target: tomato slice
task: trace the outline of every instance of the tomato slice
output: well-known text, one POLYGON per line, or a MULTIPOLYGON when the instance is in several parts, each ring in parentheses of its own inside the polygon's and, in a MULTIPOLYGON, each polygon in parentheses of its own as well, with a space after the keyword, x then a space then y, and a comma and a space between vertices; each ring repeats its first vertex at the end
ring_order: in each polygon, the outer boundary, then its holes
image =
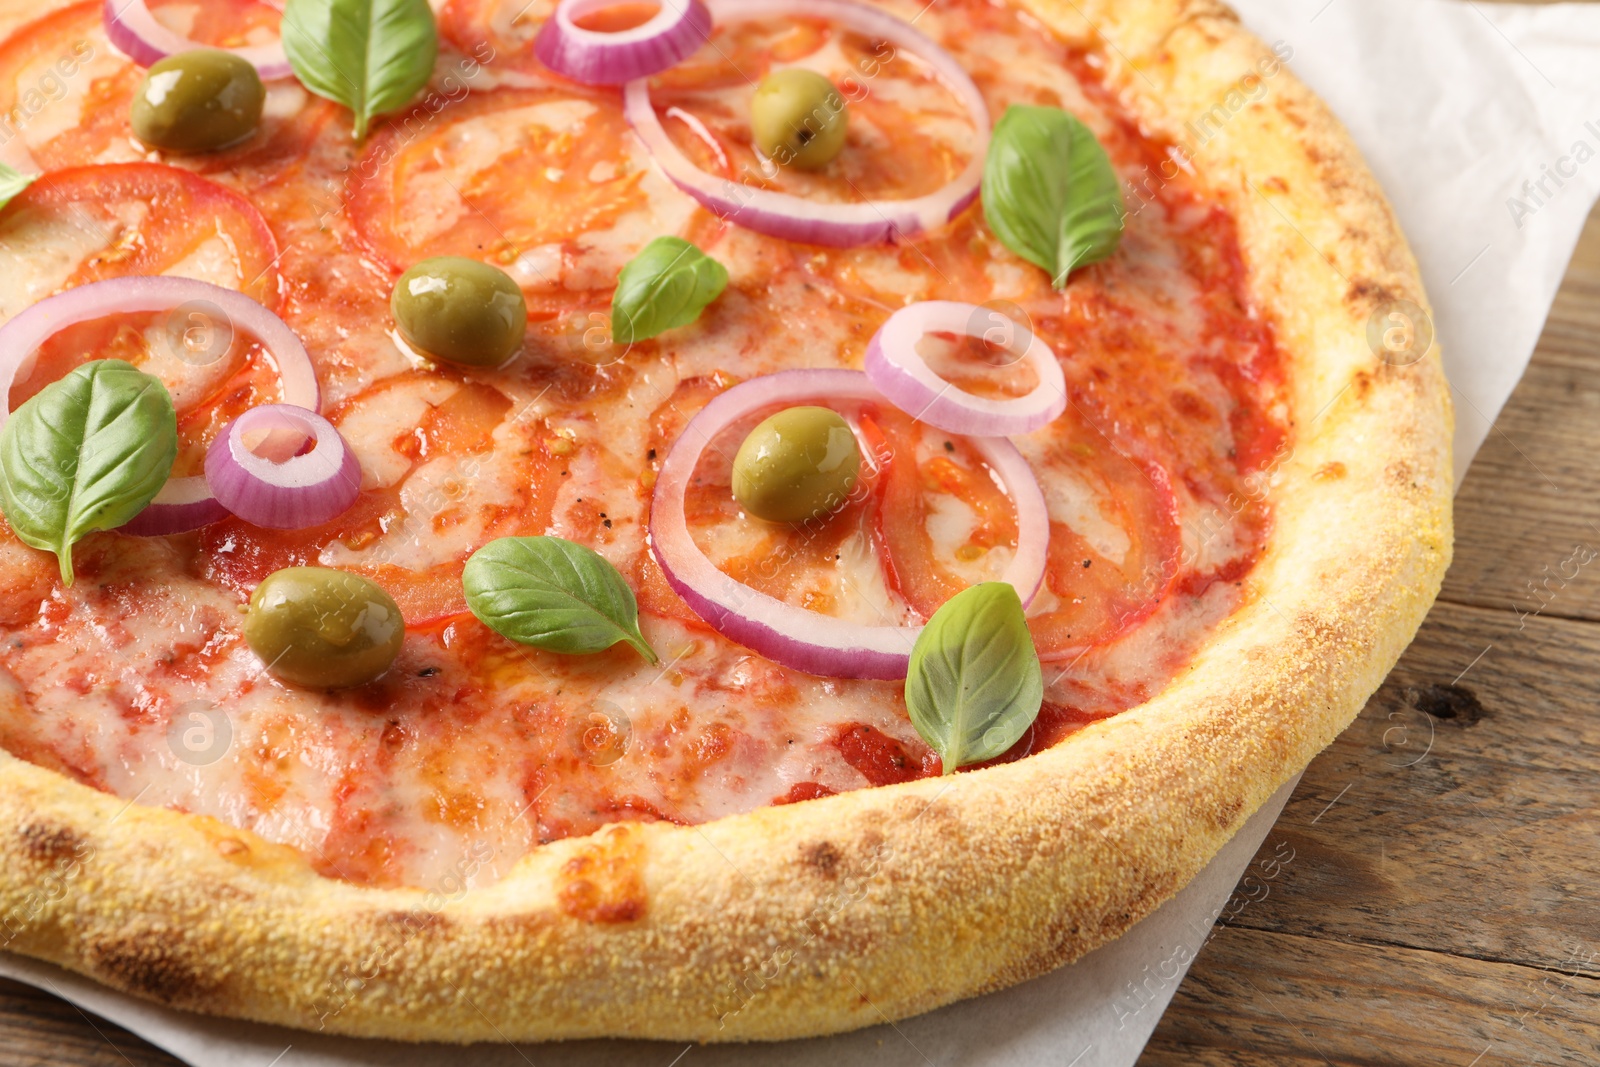
POLYGON ((1080 505, 1084 519, 1080 524, 1052 520, 1045 587, 1059 599, 1059 606, 1030 618, 1029 623, 1041 659, 1063 659, 1116 638, 1150 616, 1172 591, 1179 575, 1182 544, 1177 501, 1169 476, 1160 464, 1124 453, 1070 409, 1057 424, 1064 424, 1046 454, 1052 479, 1089 495, 1080 505))
POLYGON ((120 276, 180 273, 236 288, 272 309, 278 301, 277 243, 269 224, 249 201, 232 190, 184 170, 158 163, 126 163, 75 167, 45 174, 0 212, 0 255, 4 255, 5 236, 34 227, 69 228, 94 250, 60 282, 59 289, 120 276))
POLYGON ((534 53, 533 42, 540 28, 555 6, 554 0, 448 0, 437 12, 440 37, 462 52, 478 57, 482 62, 493 62, 498 70, 509 70, 552 77, 534 53))
MULTIPOLYGON (((132 97, 146 72, 109 45, 102 28, 103 5, 95 0, 85 0, 26 24, 0 44, 0 113, 10 121, 6 134, 19 133, 34 161, 47 171, 131 153, 128 120, 132 97)), ((280 10, 258 0, 211 0, 199 5, 183 0, 156 0, 151 11, 192 40, 221 47, 235 47, 276 37, 280 10)))
POLYGON ((707 47, 655 78, 651 100, 663 117, 681 119, 665 125, 676 142, 702 169, 727 173, 752 186, 777 189, 813 200, 853 203, 868 199, 907 199, 932 193, 959 175, 971 158, 975 135, 960 101, 924 65, 884 43, 815 19, 753 19, 718 27, 707 47), (851 131, 849 148, 822 171, 809 172, 762 163, 751 140, 749 113, 755 85, 773 65, 804 61, 836 83, 847 104, 851 131))
MULTIPOLYGON (((648 526, 650 493, 654 485, 656 473, 672 445, 689 421, 705 404, 735 382, 716 374, 685 379, 651 416, 651 430, 645 468, 641 473, 640 484, 645 506, 644 520, 648 526)), ((648 546, 643 546, 633 568, 634 583, 640 608, 662 617, 671 618, 696 628, 707 629, 703 621, 670 586, 648 546)))
MULTIPOLYGON (((350 510, 323 526, 285 531, 264 529, 230 518, 201 530, 195 565, 201 576, 247 595, 268 575, 282 567, 319 564, 325 552, 339 546, 337 567, 371 577, 395 598, 410 629, 438 626, 467 612, 460 580, 470 547, 456 557, 408 567, 392 550, 411 541, 427 539, 463 520, 476 522, 471 548, 502 536, 543 533, 548 527, 563 465, 542 446, 530 448, 516 460, 516 496, 487 502, 467 496, 420 495, 432 512, 409 512, 403 487, 423 464, 443 458, 470 464, 493 449, 492 435, 512 412, 512 400, 486 383, 463 383, 410 424, 395 426, 391 450, 411 463, 390 485, 364 490, 350 510)), ((395 391, 435 377, 419 373, 395 375, 346 400, 327 414, 336 426, 361 405, 394 406, 395 391)), ((528 427, 527 436, 541 441, 548 436, 538 425, 528 427)))
POLYGON ((888 443, 882 502, 878 515, 880 539, 892 586, 924 618, 930 617, 939 606, 966 586, 939 559, 927 527, 930 492, 946 493, 961 500, 975 511, 977 523, 964 546, 979 550, 1016 543, 1017 529, 1012 503, 988 473, 988 467, 962 438, 950 434, 945 441, 945 454, 919 461, 917 444, 922 425, 894 408, 881 409, 875 421, 888 443))
MULTIPOLYGON (((586 265, 593 256, 585 237, 592 233, 610 234, 623 216, 650 207, 641 185, 647 168, 628 151, 633 142, 615 95, 576 86, 569 89, 503 90, 468 97, 441 110, 419 135, 404 123, 388 123, 376 132, 350 180, 350 214, 362 243, 397 271, 430 256, 459 254, 506 267, 527 291, 532 315, 548 317, 576 303, 572 290, 611 289, 615 275, 586 265)), ((662 231, 641 232, 640 245, 662 231)))

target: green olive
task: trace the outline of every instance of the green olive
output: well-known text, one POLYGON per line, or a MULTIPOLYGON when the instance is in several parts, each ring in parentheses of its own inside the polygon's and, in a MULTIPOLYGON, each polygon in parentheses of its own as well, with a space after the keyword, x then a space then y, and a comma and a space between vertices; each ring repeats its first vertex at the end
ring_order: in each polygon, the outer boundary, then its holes
POLYGON ((251 597, 243 629, 246 642, 273 675, 286 682, 307 688, 332 689, 361 685, 379 677, 389 669, 402 645, 405 627, 397 604, 382 588, 366 578, 344 571, 318 567, 291 567, 275 571, 259 584, 251 597))
POLYGON ((757 425, 743 441, 733 461, 732 492, 744 511, 769 521, 799 523, 829 515, 844 505, 857 481, 861 458, 855 435, 839 413, 823 407, 801 406, 778 412, 757 425))
POLYGON ((131 127, 139 140, 153 147, 177 153, 206 152, 226 148, 249 137, 259 126, 266 92, 254 65, 237 56, 220 50, 194 50, 173 55, 152 65, 132 100, 131 127))
POLYGON ((755 142, 764 154, 781 165, 790 165, 806 170, 820 169, 834 159, 844 147, 848 122, 848 111, 843 97, 828 79, 812 71, 801 68, 787 68, 769 73, 757 87, 751 104, 752 129, 755 142))
POLYGON ((473 259, 445 256, 419 261, 398 280, 391 296, 391 310, 405 342, 437 360, 473 366, 500 366, 521 348, 527 319, 527 305, 522 291, 507 273, 473 259))

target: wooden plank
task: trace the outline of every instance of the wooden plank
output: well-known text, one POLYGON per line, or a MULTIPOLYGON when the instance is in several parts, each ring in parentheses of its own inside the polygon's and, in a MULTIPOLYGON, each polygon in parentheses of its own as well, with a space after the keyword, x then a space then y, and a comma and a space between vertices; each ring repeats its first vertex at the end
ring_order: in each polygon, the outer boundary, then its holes
POLYGON ((1173 1000, 1140 1067, 1201 1063, 1252 1066, 1268 1063, 1438 1067, 1509 1067, 1531 1064, 1591 1067, 1600 1060, 1600 983, 1592 979, 1397 947, 1360 946, 1236 927, 1222 932, 1209 944, 1173 1000), (1206 1059, 1183 1058, 1172 1050, 1207 1049, 1206 1059))
POLYGON ((0 1062, 9 1067, 26 1067, 67 1064, 77 1067, 182 1067, 179 1061, 116 1025, 79 1011, 74 1005, 32 987, 0 977, 0 1062))
POLYGON ((1173 1040, 1159 1033, 1147 1045, 1137 1067, 1325 1067, 1330 1062, 1320 1057, 1296 1057, 1263 1054, 1237 1049, 1226 1049, 1208 1045, 1189 1044, 1173 1040))
POLYGON ((1355 723, 1312 764, 1258 856, 1235 925, 1347 941, 1401 945, 1542 967, 1569 967, 1600 976, 1600 777, 1593 772, 1594 751, 1600 750, 1600 673, 1600 626, 1535 618, 1519 630, 1514 615, 1440 604, 1397 669, 1355 723))

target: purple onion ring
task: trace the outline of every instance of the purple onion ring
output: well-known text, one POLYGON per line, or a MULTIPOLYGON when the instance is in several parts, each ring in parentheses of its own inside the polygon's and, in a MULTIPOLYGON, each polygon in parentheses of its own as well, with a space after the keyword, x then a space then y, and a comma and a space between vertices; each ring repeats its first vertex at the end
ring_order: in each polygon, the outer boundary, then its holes
POLYGON ((217 500, 233 514, 254 525, 278 529, 298 529, 328 522, 349 508, 359 496, 361 477, 358 459, 334 426, 315 412, 288 404, 270 404, 250 408, 229 424, 210 446, 205 458, 205 478, 217 500), (253 436, 284 435, 290 445, 301 446, 309 439, 313 447, 307 450, 286 449, 291 453, 280 460, 261 455, 253 436))
POLYGON ((1006 436, 1031 432, 1055 420, 1066 408, 1065 378, 1052 350, 1026 327, 990 308, 952 301, 925 301, 906 306, 892 314, 870 341, 864 364, 865 373, 888 400, 899 409, 926 423, 953 433, 976 436, 1006 436), (1000 401, 972 394, 940 378, 917 351, 917 345, 928 333, 945 332, 986 339, 994 328, 982 328, 999 318, 1004 348, 1034 370, 1038 384, 1025 396, 1000 401))
POLYGON ((920 56, 967 108, 978 136, 971 161, 957 178, 933 193, 912 199, 842 203, 819 202, 718 177, 701 170, 675 145, 662 126, 650 98, 648 82, 642 78, 628 83, 624 90, 624 115, 669 180, 712 212, 745 228, 790 241, 837 247, 852 247, 912 236, 941 227, 971 204, 978 195, 991 126, 986 102, 969 75, 951 55, 911 25, 883 11, 847 0, 711 0, 710 9, 718 25, 772 16, 827 19, 920 56))
MULTIPOLYGON (((687 424, 661 465, 653 495, 649 532, 650 547, 669 584, 704 621, 721 634, 780 664, 820 676, 883 679, 904 678, 919 627, 867 626, 818 613, 766 595, 720 571, 694 542, 687 524, 684 495, 705 448, 725 427, 767 408, 809 400, 882 402, 883 398, 862 372, 838 369, 813 369, 780 372, 747 381, 716 397, 687 424)), ((973 443, 999 476, 1016 506, 1019 536, 1016 554, 1001 579, 1015 586, 1024 604, 1030 602, 1043 582, 1050 523, 1043 495, 1028 463, 1010 442, 1002 438, 975 438, 973 443)))
POLYGON ((619 0, 562 0, 536 36, 535 53, 549 69, 572 80, 589 85, 617 85, 659 73, 691 55, 710 38, 712 17, 702 0, 660 0, 658 14, 639 26, 616 32, 590 30, 577 25, 575 19, 616 5, 619 0))
MULTIPOLYGON (((320 390, 312 362, 302 343, 281 319, 257 302, 239 292, 197 280, 163 276, 129 276, 90 283, 61 292, 28 307, 0 327, 0 398, 7 397, 20 372, 30 366, 40 345, 67 326, 114 314, 171 310, 191 301, 210 303, 236 327, 256 336, 275 363, 281 380, 283 401, 314 410, 320 406, 320 390)), ((227 515, 200 476, 170 478, 153 502, 120 530, 141 535, 170 534, 198 528, 227 515)), ((0 427, 9 416, 9 401, 0 403, 0 427)))
MULTIPOLYGON (((137 65, 147 67, 172 55, 212 47, 183 38, 159 22, 150 11, 144 0, 105 0, 103 11, 104 28, 111 43, 137 65)), ((263 81, 287 78, 293 74, 281 42, 271 44, 218 50, 230 52, 252 64, 263 81)))

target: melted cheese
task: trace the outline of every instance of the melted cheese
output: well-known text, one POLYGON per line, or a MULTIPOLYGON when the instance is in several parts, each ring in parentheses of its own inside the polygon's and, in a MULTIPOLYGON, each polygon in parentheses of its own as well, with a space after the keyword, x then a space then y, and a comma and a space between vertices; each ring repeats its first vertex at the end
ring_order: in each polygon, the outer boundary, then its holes
MULTIPOLYGON (((1260 508, 1224 505, 1239 480, 1227 415, 1255 394, 1270 408, 1270 383, 1247 395, 1231 390, 1204 361, 1238 364, 1252 355, 1210 324, 1215 287, 1196 267, 1215 240, 1204 212, 1174 198, 1133 216, 1116 261, 1078 274, 1065 295, 1050 291, 1037 270, 1001 249, 972 211, 947 230, 904 245, 837 251, 792 246, 713 221, 654 168, 630 135, 581 173, 589 184, 635 182, 638 199, 607 227, 565 236, 511 234, 507 265, 534 298, 561 304, 535 316, 528 351, 503 371, 439 371, 397 342, 385 308, 392 277, 342 199, 352 163, 338 122, 311 138, 297 168, 247 157, 211 177, 248 195, 271 221, 282 249, 280 312, 313 352, 329 411, 361 461, 364 491, 389 509, 308 547, 226 523, 195 538, 90 537, 78 549, 79 584, 61 589, 50 558, 0 538, 11 587, 0 601, 0 744, 118 796, 210 815, 303 850, 327 874, 373 884, 434 885, 473 855, 471 882, 492 882, 537 844, 631 817, 703 821, 769 804, 800 784, 841 792, 869 783, 838 745, 841 729, 864 725, 904 748, 913 767, 927 751, 907 719, 898 683, 821 679, 783 669, 691 622, 654 581, 645 541, 660 414, 699 381, 736 381, 788 367, 859 366, 871 333, 893 308, 922 298, 1013 301, 1060 354, 1078 405, 1130 455, 1174 469, 1174 505, 1187 535, 1184 580, 1144 621, 1047 672, 1050 699, 1091 715, 1115 714, 1156 692, 1239 600, 1237 583, 1206 576, 1251 559, 1265 534, 1260 508), (511 645, 466 616, 414 628, 392 672, 373 687, 337 695, 293 691, 267 675, 240 638, 240 611, 256 556, 299 548, 324 565, 372 570, 427 591, 430 568, 449 570, 487 540, 509 533, 555 533, 594 546, 641 590, 641 629, 662 660, 653 666, 624 646, 590 658, 567 657, 511 645), (608 343, 603 309, 618 268, 655 235, 687 232, 729 269, 730 288, 696 323, 623 351, 608 343), (492 426, 429 430, 473 390, 504 408, 492 426), (592 732, 625 740, 595 748, 592 732)), ((407 172, 407 212, 395 223, 418 259, 474 217, 483 198, 512 195, 532 171, 507 172, 506 153, 546 154, 539 180, 564 182, 569 139, 603 117, 592 94, 452 118, 448 108, 420 132, 432 163, 407 172)), ((1000 8, 957 2, 924 9, 918 22, 973 72, 996 114, 1010 101, 1056 103, 1119 144, 1110 103, 1073 77, 1064 47, 1000 8)), ((917 190, 963 162, 973 134, 950 99, 910 61, 867 81, 881 104, 910 118, 887 126, 867 107, 858 134, 875 183, 917 190)), ((1110 567, 1134 566, 1137 541, 1120 494, 1144 488, 1095 481, 1091 446, 1062 443, 1063 424, 1018 441, 1044 486, 1050 515, 1110 567)), ((885 566, 878 528, 861 519, 823 559, 789 555, 773 561, 794 600, 845 620, 901 624, 917 618, 885 566)), ((131 215, 106 232, 16 210, 0 230, 0 315, 10 316, 56 289, 88 258, 154 222, 131 215)), ((922 526, 935 558, 963 584, 997 577, 1015 552, 1009 543, 974 544, 982 519, 973 499, 930 487, 922 526)), ((98 36, 95 66, 27 137, 36 150, 79 122, 84 95, 126 66, 98 36)), ((768 532, 735 514, 695 529, 704 550, 722 562, 758 553, 768 532)), ((680 96, 705 129, 737 128, 748 87, 680 96)), ((237 286, 235 251, 206 241, 169 270, 237 286)), ((272 98, 272 131, 288 136, 316 110, 289 92, 272 98)), ((852 64, 837 36, 793 62, 838 74, 852 64)), ((532 32, 509 4, 490 5, 501 36, 532 32)), ((1078 594, 1068 587, 1043 590, 1030 615, 1059 611, 1078 594)), ((152 362, 184 388, 184 407, 214 384, 152 362)), ((931 431, 912 443, 919 464, 948 454, 931 431)), ((475 106, 498 74, 492 64, 462 105, 475 106)), ((118 159, 127 146, 112 137, 92 156, 118 159)), ((921 5, 892 3, 907 18, 921 5)))

